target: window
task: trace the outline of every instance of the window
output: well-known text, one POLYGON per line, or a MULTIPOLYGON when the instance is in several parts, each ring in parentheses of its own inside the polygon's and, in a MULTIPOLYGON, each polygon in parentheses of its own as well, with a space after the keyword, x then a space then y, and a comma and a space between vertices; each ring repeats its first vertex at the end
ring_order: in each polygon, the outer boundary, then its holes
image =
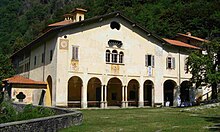
POLYGON ((41 62, 44 63, 45 59, 45 53, 42 53, 42 58, 41 62))
POLYGON ((173 57, 167 57, 167 69, 175 69, 175 58, 173 57))
POLYGON ((185 57, 184 63, 184 67, 185 73, 188 73, 189 71, 188 59, 186 58, 185 57))
POLYGON ((21 73, 23 72, 23 66, 19 66, 18 72, 21 73))
POLYGON ((24 71, 25 72, 29 71, 30 67, 30 63, 29 62, 25 64, 24 67, 25 68, 24 71))
POLYGON ((150 66, 154 67, 154 56, 152 55, 145 55, 145 66, 150 66))
POLYGON ((106 62, 110 62, 110 51, 108 50, 106 50, 106 62))
POLYGON ((110 25, 111 29, 115 29, 119 30, 120 28, 120 24, 117 22, 114 21, 110 23, 110 25))
POLYGON ((80 17, 79 15, 79 21, 83 20, 82 19, 81 15, 80 17))
POLYGON ((50 50, 50 61, 52 61, 53 55, 53 50, 50 50))
POLYGON ((35 55, 34 60, 34 65, 36 65, 37 61, 37 57, 35 55))
POLYGON ((123 52, 120 52, 119 55, 119 63, 123 63, 123 59, 124 55, 123 52))
POLYGON ((117 63, 117 56, 118 54, 116 50, 113 50, 112 53, 112 61, 113 63, 117 63))
POLYGON ((72 46, 72 60, 78 60, 78 51, 79 47, 77 46, 72 46))

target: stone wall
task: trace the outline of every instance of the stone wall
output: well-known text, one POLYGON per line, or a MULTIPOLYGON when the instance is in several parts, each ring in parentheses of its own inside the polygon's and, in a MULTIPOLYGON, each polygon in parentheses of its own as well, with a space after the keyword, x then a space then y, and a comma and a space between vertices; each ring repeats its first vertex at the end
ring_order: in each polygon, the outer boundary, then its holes
MULTIPOLYGON (((56 131, 60 129, 75 125, 79 125, 81 124, 83 120, 83 116, 81 112, 68 110, 63 109, 59 108, 50 108, 56 111, 55 112, 59 114, 54 116, 40 118, 27 120, 22 121, 12 122, 0 124, 0 132, 10 132, 14 131, 21 132, 27 132, 31 131, 42 132, 40 131, 51 132, 56 131)), ((21 110, 24 105, 16 105, 17 108, 21 110)))

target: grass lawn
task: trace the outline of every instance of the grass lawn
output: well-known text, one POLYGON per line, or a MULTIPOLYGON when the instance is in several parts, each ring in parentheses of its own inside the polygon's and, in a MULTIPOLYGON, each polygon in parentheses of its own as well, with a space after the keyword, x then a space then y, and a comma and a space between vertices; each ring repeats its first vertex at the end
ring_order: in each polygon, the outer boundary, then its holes
POLYGON ((211 108, 202 110, 198 110, 188 111, 181 112, 182 108, 144 108, 122 109, 108 109, 86 110, 82 110, 84 118, 83 124, 79 126, 75 126, 61 130, 64 132, 120 132, 118 131, 127 132, 151 132, 159 131, 157 132, 163 131, 186 132, 197 132, 210 131, 206 128, 215 124, 216 123, 220 123, 220 107, 211 108))

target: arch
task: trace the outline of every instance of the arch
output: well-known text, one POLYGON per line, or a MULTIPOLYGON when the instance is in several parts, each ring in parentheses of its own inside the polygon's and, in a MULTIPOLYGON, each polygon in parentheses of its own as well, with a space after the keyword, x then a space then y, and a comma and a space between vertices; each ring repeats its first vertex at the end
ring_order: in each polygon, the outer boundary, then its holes
POLYGON ((46 106, 52 106, 52 77, 49 75, 47 78, 47 84, 46 97, 46 106))
POLYGON ((108 81, 107 86, 107 96, 108 106, 121 106, 122 96, 122 84, 121 80, 115 77, 113 78, 112 78, 108 81))
POLYGON ((112 53, 112 61, 113 63, 117 63, 117 58, 118 54, 117 50, 113 50, 112 53))
POLYGON ((153 91, 154 85, 152 81, 150 80, 146 80, 144 83, 144 106, 153 106, 153 91))
POLYGON ((139 94, 139 82, 137 80, 133 79, 129 81, 127 89, 128 106, 138 106, 139 94))
POLYGON ((83 82, 81 78, 77 76, 74 76, 70 78, 68 82, 68 106, 73 107, 80 107, 81 101, 81 93, 83 82))
POLYGON ((164 89, 164 105, 166 106, 170 105, 168 106, 173 106, 174 98, 174 89, 177 85, 175 81, 171 80, 166 80, 163 85, 164 89), (169 103, 166 102, 170 101, 169 102, 169 103))
POLYGON ((123 60, 124 54, 122 51, 119 53, 119 63, 123 63, 124 59, 123 60))
POLYGON ((190 96, 189 92, 191 87, 192 87, 192 83, 189 81, 183 81, 180 86, 180 93, 181 103, 186 102, 190 102, 190 96))
POLYGON ((111 55, 110 51, 111 50, 106 50, 106 62, 110 62, 110 53, 111 55))
POLYGON ((91 78, 88 82, 87 89, 87 94, 88 106, 91 107, 95 107, 93 106, 97 107, 100 107, 101 95, 101 83, 100 79, 99 79, 95 77, 91 78))

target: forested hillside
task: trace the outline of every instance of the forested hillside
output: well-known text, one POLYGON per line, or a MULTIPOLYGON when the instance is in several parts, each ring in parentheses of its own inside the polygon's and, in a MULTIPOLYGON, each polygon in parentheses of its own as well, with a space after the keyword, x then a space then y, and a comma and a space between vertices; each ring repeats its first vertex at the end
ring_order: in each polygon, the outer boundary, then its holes
POLYGON ((173 37, 178 31, 183 33, 190 31, 194 35, 204 38, 209 38, 215 36, 220 33, 220 0, 1 0, 0 3, 0 53, 8 55, 21 48, 41 34, 43 29, 50 23, 62 20, 62 15, 71 11, 73 8, 78 7, 84 8, 88 10, 86 18, 104 14, 115 11, 121 11, 123 14, 144 27, 157 34, 164 37, 173 37))

